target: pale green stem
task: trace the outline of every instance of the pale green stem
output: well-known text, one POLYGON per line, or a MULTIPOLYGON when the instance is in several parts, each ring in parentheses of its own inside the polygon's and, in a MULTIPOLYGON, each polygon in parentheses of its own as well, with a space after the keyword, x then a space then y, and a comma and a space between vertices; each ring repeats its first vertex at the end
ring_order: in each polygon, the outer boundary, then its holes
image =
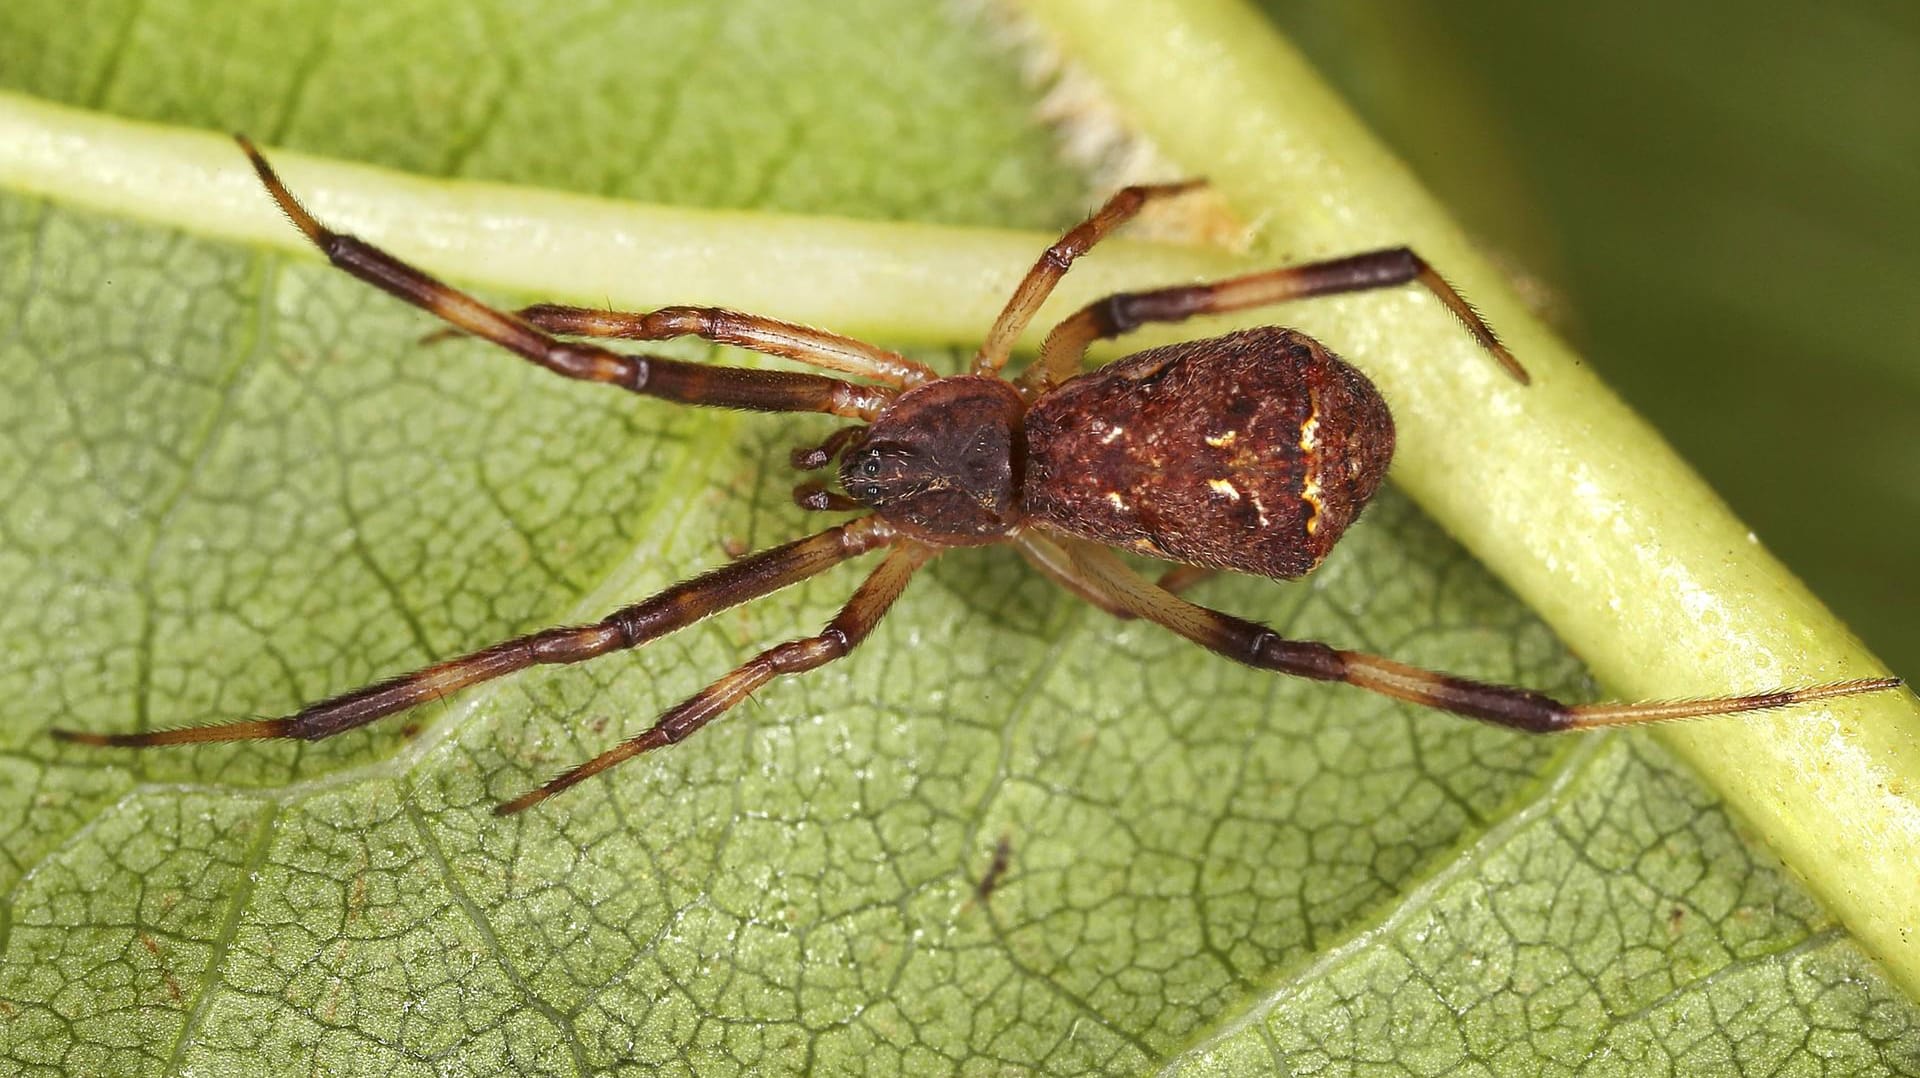
MULTIPOLYGON (((1362 363, 1392 401, 1402 441, 1392 478, 1547 619, 1604 682, 1626 698, 1661 698, 1743 691, 1884 673, 1884 668, 1752 535, 1653 430, 1624 406, 1564 344, 1533 318, 1403 165, 1384 149, 1259 14, 1235 0, 1027 0, 1023 5, 1073 64, 1102 84, 1128 122, 1191 172, 1207 175, 1237 210, 1266 223, 1269 249, 1297 259, 1402 243, 1414 246, 1480 304, 1536 379, 1530 388, 1508 382, 1418 294, 1381 295, 1299 309, 1297 321, 1362 363)), ((1781 713, 1659 727, 1655 734, 1705 776, 1912 996, 1920 999, 1920 701, 1905 690, 1781 713)), ((1820 491, 1795 492, 1816 512, 1820 491)))
MULTIPOLYGON (((328 226, 362 235, 442 276, 527 296, 643 310, 667 303, 718 303, 901 344, 977 342, 1022 273, 1054 237, 1029 232, 648 205, 495 183, 438 180, 265 147, 295 194, 328 226)), ((0 92, 0 187, 237 242, 277 247, 317 258, 298 232, 278 213, 232 140, 216 133, 143 123, 0 92)), ((1079 303, 1123 286, 1220 275, 1239 264, 1213 250, 1115 242, 1113 251, 1086 263, 1047 311, 1061 317, 1079 303)))

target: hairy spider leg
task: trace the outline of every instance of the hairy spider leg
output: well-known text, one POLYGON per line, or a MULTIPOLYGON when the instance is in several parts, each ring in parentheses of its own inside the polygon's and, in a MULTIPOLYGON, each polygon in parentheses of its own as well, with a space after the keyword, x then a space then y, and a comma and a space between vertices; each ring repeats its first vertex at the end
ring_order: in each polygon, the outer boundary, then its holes
POLYGON ((988 333, 971 367, 975 375, 997 375, 1009 360, 1014 344, 1075 260, 1136 215, 1151 201, 1174 196, 1202 187, 1205 181, 1190 180, 1176 183, 1128 186, 1114 193, 1101 208, 1050 246, 1022 279, 988 333))
POLYGON ((561 341, 519 318, 485 304, 363 240, 325 228, 305 210, 250 141, 236 135, 264 186, 282 211, 336 267, 437 316, 458 329, 490 341, 564 377, 613 385, 637 393, 686 404, 781 412, 822 412, 869 420, 877 416, 895 396, 893 388, 864 385, 810 374, 709 366, 652 356, 617 354, 594 345, 561 341))
MULTIPOLYGON (((1119 620, 1134 620, 1137 616, 1132 610, 1119 604, 1103 592, 1093 589, 1074 573, 1069 561, 1057 545, 1026 531, 1014 539, 1015 546, 1029 564, 1059 585, 1083 600, 1098 607, 1119 620)), ((1193 565, 1175 564, 1166 569, 1156 581, 1155 586, 1170 593, 1179 593, 1219 574, 1218 570, 1193 565)))
POLYGON ((938 378, 936 371, 891 350, 820 329, 724 308, 692 306, 667 306, 648 312, 627 312, 554 304, 539 304, 518 309, 513 315, 551 334, 597 338, 652 341, 690 336, 863 377, 902 389, 938 378))
POLYGON ((1020 385, 1031 391, 1042 391, 1080 374, 1086 349, 1096 340, 1116 337, 1148 322, 1177 322, 1197 315, 1229 312, 1306 298, 1335 295, 1419 283, 1439 299, 1490 355, 1521 384, 1531 378, 1480 315, 1443 277, 1410 248, 1398 247, 1254 273, 1218 281, 1111 295, 1093 302, 1055 326, 1044 343, 1040 356, 1021 376, 1020 385))
MULTIPOLYGON (((1155 586, 1174 594, 1182 593, 1217 575, 1222 571, 1206 567, 1181 564, 1175 564, 1166 569, 1155 581, 1155 586)), ((1112 613, 1121 620, 1133 620, 1136 616, 1129 611, 1121 610, 1112 613)))
POLYGON ((1013 539, 1013 543, 1026 561, 1043 575, 1078 598, 1121 620, 1133 620, 1136 615, 1126 606, 1098 587, 1082 572, 1077 569, 1061 546, 1031 530, 1025 530, 1013 539))
POLYGON ((588 625, 553 628, 512 639, 460 657, 323 700, 288 717, 125 734, 104 734, 56 729, 50 732, 60 740, 98 746, 141 747, 186 743, 281 738, 321 740, 415 706, 531 666, 580 662, 619 650, 634 648, 736 605, 776 592, 893 540, 893 529, 878 517, 865 517, 736 561, 672 587, 588 625))
POLYGON ((1324 643, 1286 639, 1256 623, 1189 602, 1151 584, 1105 548, 1066 537, 1023 537, 1023 550, 1053 578, 1107 610, 1123 610, 1159 624, 1212 651, 1247 665, 1323 681, 1343 682, 1384 695, 1531 733, 1550 733, 1747 712, 1894 688, 1903 683, 1898 677, 1873 677, 1727 697, 1652 702, 1568 705, 1531 690, 1476 681, 1427 670, 1365 653, 1336 649, 1324 643))
POLYGON ((777 676, 807 672, 845 656, 867 637, 903 591, 915 571, 938 552, 935 548, 902 539, 859 587, 848 602, 820 634, 786 642, 761 653, 662 715, 653 727, 536 788, 495 808, 496 815, 515 814, 628 759, 682 740, 735 706, 777 676))

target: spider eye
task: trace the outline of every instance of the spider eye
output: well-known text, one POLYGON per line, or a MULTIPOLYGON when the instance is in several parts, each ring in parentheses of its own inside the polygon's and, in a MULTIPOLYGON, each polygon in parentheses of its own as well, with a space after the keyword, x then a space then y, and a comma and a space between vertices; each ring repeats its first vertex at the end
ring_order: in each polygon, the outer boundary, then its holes
MULTIPOLYGON (((867 456, 861 467, 861 473, 865 476, 871 478, 878 476, 880 468, 878 454, 867 456)), ((878 488, 873 488, 876 494, 878 488)))
POLYGON ((869 499, 876 499, 881 495, 881 490, 879 486, 870 484, 864 488, 863 496, 869 499))

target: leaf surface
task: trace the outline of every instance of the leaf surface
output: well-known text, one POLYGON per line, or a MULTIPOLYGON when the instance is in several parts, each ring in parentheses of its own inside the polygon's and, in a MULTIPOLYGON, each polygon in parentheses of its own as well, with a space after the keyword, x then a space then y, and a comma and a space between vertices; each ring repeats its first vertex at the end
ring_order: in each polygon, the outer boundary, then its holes
MULTIPOLYGON (((831 422, 685 411, 561 381, 474 344, 416 345, 428 320, 306 258, 17 193, 0 195, 0 641, 0 821, 0 1061, 22 1074, 427 1074, 788 1071, 1134 1072, 1158 1066, 1452 1072, 1899 1073, 1920 1053, 1920 1014, 1663 750, 1635 738, 1534 741, 1344 691, 1245 671, 1066 599, 1001 551, 958 552, 935 563, 853 659, 768 690, 699 737, 505 822, 489 806, 625 735, 762 645, 815 629, 853 586, 854 569, 730 613, 632 654, 526 674, 332 741, 118 753, 55 748, 48 726, 118 730, 266 714, 530 628, 592 616, 720 561, 727 540, 763 547, 820 524, 790 505, 784 453, 831 422), (1010 869, 987 901, 974 888, 1004 836, 1010 869)), ((1084 197, 988 30, 912 2, 573 5, 538 16, 488 4, 194 5, 96 3, 82 20, 30 1, 0 13, 0 79, 11 92, 173 126, 247 130, 265 142, 415 172, 701 207, 1053 230, 1079 214, 1084 197)), ((1542 624, 1404 499, 1391 493, 1308 584, 1215 580, 1200 595, 1294 633, 1555 692, 1591 693, 1580 668, 1542 624)))

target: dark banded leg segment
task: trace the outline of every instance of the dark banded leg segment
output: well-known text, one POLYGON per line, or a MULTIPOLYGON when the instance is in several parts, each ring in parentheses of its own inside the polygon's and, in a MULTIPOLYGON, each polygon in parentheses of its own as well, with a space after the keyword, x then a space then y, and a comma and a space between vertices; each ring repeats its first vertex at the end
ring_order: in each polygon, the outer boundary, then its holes
POLYGON ((1203 186, 1203 181, 1191 180, 1177 183, 1128 186, 1114 193, 1101 208, 1046 250, 1021 281, 993 325, 973 363, 971 372, 977 375, 996 375, 1009 359, 1013 345, 1076 259, 1140 212, 1149 201, 1174 196, 1203 186))
POLYGON ((1091 303, 1055 327, 1044 344, 1040 357, 1021 377, 1023 387, 1042 390, 1079 374, 1086 349, 1096 340, 1116 337, 1149 322, 1179 322, 1198 315, 1229 312, 1306 298, 1342 294, 1418 283, 1438 298, 1495 360, 1523 385, 1530 377, 1473 307, 1423 259, 1409 248, 1399 247, 1277 269, 1214 282, 1133 293, 1118 293, 1091 303))
POLYGON ((680 741, 732 708, 775 677, 812 670, 847 655, 870 633, 905 588, 913 573, 936 553, 935 549, 906 541, 896 546, 820 634, 781 644, 757 656, 662 715, 653 727, 495 809, 497 815, 515 814, 630 758, 680 741))
POLYGON ((303 208, 252 144, 242 136, 238 140, 270 195, 297 228, 338 268, 440 318, 461 331, 490 341, 564 377, 609 384, 634 392, 680 403, 763 411, 822 412, 863 419, 874 419, 893 397, 893 390, 802 373, 715 367, 657 357, 621 355, 590 344, 561 341, 521 319, 487 305, 366 242, 325 228, 303 208))
POLYGON ((747 557, 666 590, 592 624, 544 630, 315 703, 288 717, 130 734, 101 734, 56 729, 50 732, 59 740, 99 746, 143 747, 186 743, 281 738, 320 740, 455 692, 532 666, 580 662, 614 651, 634 648, 728 608, 790 586, 893 540, 892 528, 876 517, 868 517, 747 557))
POLYGON ((1548 733, 1747 712, 1895 688, 1903 683, 1898 678, 1876 677, 1730 697, 1640 703, 1564 704, 1538 692, 1451 676, 1360 652, 1340 650, 1319 642, 1288 640, 1255 623, 1188 602, 1147 582, 1104 548, 1064 538, 1059 541, 1078 592, 1103 595, 1103 608, 1118 608, 1160 624, 1206 648, 1247 665, 1318 680, 1343 682, 1391 697, 1532 733, 1548 733))
POLYGON ((934 370, 895 352, 854 339, 810 327, 722 308, 673 305, 642 314, 554 304, 541 304, 519 309, 515 316, 551 334, 642 341, 655 341, 690 336, 863 377, 904 389, 936 378, 934 370))

